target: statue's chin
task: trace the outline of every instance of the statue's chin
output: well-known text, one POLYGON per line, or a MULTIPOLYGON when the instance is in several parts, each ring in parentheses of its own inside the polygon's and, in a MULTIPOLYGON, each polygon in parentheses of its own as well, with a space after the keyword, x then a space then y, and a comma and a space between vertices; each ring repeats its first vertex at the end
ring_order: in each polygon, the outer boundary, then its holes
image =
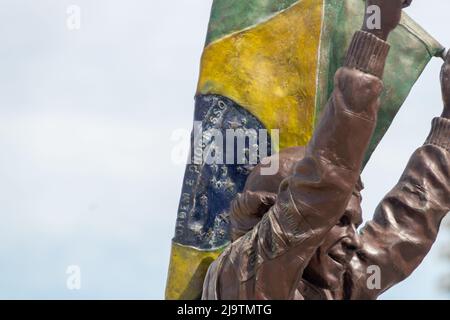
POLYGON ((319 288, 334 291, 338 290, 343 288, 343 280, 345 271, 345 267, 340 263, 336 261, 327 255, 322 257, 317 263, 311 263, 305 270, 303 277, 305 280, 319 288))

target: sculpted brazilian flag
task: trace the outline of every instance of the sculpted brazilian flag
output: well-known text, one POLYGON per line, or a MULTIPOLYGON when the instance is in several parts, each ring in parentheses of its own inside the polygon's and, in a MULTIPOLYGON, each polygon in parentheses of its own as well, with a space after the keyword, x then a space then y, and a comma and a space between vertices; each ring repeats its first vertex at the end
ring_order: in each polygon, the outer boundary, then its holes
MULTIPOLYGON (((224 133, 230 129, 267 129, 269 134, 269 144, 275 151, 288 147, 306 145, 311 137, 316 123, 333 89, 333 76, 337 69, 341 66, 353 33, 361 27, 365 4, 364 0, 214 0, 206 42, 202 58, 195 105, 194 120, 201 124, 202 130, 215 129, 224 133), (279 139, 270 135, 272 129, 279 129, 279 139)), ((166 299, 198 299, 201 295, 203 280, 208 267, 229 243, 229 231, 228 210, 233 197, 243 189, 246 179, 252 168, 251 164, 232 164, 214 165, 202 163, 187 165, 179 207, 166 290, 166 299)), ((382 106, 376 131, 366 157, 366 162, 389 127, 414 84, 432 57, 442 55, 443 47, 404 13, 401 23, 389 38, 391 49, 384 76, 384 92, 381 98, 382 106)), ((203 136, 202 148, 214 147, 218 140, 203 136)))

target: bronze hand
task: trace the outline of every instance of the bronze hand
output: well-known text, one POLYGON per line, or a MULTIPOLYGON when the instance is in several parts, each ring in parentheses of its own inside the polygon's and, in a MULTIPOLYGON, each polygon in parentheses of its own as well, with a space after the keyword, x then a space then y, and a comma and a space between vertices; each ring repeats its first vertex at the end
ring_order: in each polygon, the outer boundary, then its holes
POLYGON ((362 29, 364 31, 371 33, 386 41, 391 31, 395 29, 398 25, 400 21, 403 8, 407 7, 411 4, 412 0, 366 0, 366 13, 362 29), (372 6, 377 6, 380 10, 379 25, 375 29, 370 22, 373 17, 374 12, 367 10, 372 6))

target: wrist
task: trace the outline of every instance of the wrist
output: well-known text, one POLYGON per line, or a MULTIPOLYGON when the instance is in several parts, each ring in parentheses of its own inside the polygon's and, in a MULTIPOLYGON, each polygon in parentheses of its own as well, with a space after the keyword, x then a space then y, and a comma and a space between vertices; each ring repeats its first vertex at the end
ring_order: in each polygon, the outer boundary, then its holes
POLYGON ((440 117, 433 119, 432 124, 432 128, 430 133, 425 143, 425 144, 429 144, 438 146, 447 150, 450 151, 450 120, 445 118, 440 117))
POLYGON ((442 118, 449 119, 450 121, 450 108, 446 107, 445 106, 444 110, 441 115, 442 118))
POLYGON ((348 50, 344 64, 344 66, 357 69, 364 72, 376 76, 381 79, 382 78, 385 64, 389 51, 389 45, 380 38, 370 33, 363 31, 358 31, 354 35, 348 50))
POLYGON ((387 39, 390 33, 390 31, 386 31, 381 28, 382 29, 371 29, 365 25, 364 24, 361 30, 363 31, 371 34, 374 35, 380 39, 384 41, 387 41, 387 39))

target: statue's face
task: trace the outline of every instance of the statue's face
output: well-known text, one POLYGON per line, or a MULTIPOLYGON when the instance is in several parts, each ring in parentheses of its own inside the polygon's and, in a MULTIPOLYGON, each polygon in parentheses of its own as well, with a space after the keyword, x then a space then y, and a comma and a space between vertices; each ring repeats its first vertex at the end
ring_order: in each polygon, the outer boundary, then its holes
MULTIPOLYGON (((345 212, 338 223, 329 232, 323 244, 317 250, 313 256, 303 274, 303 278, 309 282, 319 287, 326 289, 334 290, 343 288, 343 276, 347 266, 353 256, 360 246, 360 240, 356 230, 362 222, 361 198, 358 192, 358 195, 354 194, 348 204, 345 212)), ((261 165, 258 165, 252 172, 247 180, 245 191, 277 193, 280 183, 287 177, 293 174, 295 164, 303 158, 305 153, 305 147, 284 148, 278 155, 271 156, 272 159, 278 159, 279 163, 279 172, 273 176, 269 176, 261 175, 260 169, 261 165)))
POLYGON ((335 290, 343 287, 343 277, 347 267, 355 253, 361 246, 360 239, 357 230, 358 226, 362 223, 362 212, 360 204, 361 200, 360 196, 353 195, 349 203, 345 212, 338 223, 330 230, 323 244, 317 250, 311 259, 309 264, 305 270, 303 276, 304 279, 313 284, 324 289, 335 290))

